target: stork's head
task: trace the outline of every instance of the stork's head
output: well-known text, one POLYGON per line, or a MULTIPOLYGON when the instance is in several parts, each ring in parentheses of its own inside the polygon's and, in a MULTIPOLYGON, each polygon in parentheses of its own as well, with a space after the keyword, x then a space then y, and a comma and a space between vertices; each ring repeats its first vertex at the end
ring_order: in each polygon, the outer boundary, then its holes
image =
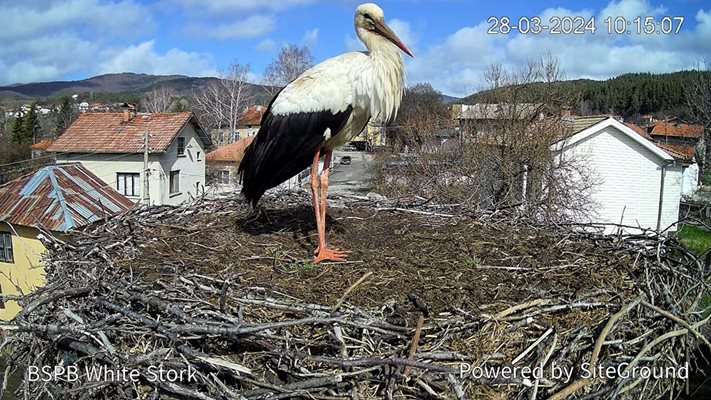
MULTIPOLYGON (((390 28, 385 24, 383 10, 377 5, 373 3, 366 3, 357 7, 355 17, 355 22, 356 30, 362 38, 361 31, 377 35, 391 42, 407 54, 414 57, 410 51, 390 28)), ((369 41, 364 40, 367 46, 369 41)))

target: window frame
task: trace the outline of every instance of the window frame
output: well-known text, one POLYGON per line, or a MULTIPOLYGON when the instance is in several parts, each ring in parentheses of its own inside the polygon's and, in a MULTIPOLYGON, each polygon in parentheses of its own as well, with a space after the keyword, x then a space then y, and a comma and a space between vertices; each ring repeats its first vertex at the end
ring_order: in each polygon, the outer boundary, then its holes
POLYGON ((9 263, 15 263, 14 258, 14 252, 12 240, 12 234, 8 232, 0 232, 0 262, 9 263))
POLYGON ((116 190, 121 194, 128 197, 140 197, 141 193, 141 178, 140 173, 132 172, 117 172, 116 181, 116 190), (128 178, 130 178, 131 186, 131 194, 128 193, 128 187, 127 183, 129 182, 128 178), (123 180, 123 190, 121 189, 122 185, 121 184, 123 180))
POLYGON ((180 188, 180 170, 172 170, 169 174, 169 194, 172 195, 176 195, 181 193, 180 188), (174 187, 175 185, 175 189, 174 191, 174 187))
POLYGON ((186 155, 185 153, 186 147, 186 142, 184 137, 177 137, 176 141, 177 151, 177 155, 178 157, 182 157, 186 155))

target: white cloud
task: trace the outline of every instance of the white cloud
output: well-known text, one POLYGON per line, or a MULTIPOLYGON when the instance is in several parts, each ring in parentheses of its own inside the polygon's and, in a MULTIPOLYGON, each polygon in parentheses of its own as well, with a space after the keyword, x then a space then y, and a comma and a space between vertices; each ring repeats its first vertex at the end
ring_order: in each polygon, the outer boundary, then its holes
POLYGON ((101 50, 109 46, 111 42, 129 40, 151 32, 155 27, 155 23, 146 7, 133 0, 108 1, 104 0, 38 0, 27 4, 19 2, 0 2, 0 40, 3 44, 0 48, 0 84, 8 84, 49 80, 61 78, 67 74, 90 70, 96 61, 101 50))
POLYGON ((276 0, 272 1, 258 0, 211 0, 207 1, 203 0, 173 0, 173 3, 181 5, 187 8, 197 8, 206 12, 217 15, 227 13, 231 13, 244 12, 267 9, 272 10, 282 10, 290 8, 294 6, 305 5, 315 3, 319 0, 276 0))
POLYGON ((273 51, 275 49, 276 45, 275 41, 271 39, 264 39, 257 44, 255 48, 258 51, 266 53, 273 51))
POLYGON ((315 28, 315 29, 310 30, 305 33, 301 40, 301 43, 309 47, 315 47, 318 41, 319 35, 319 29, 315 28))
POLYGON ((155 51, 155 41, 151 40, 139 44, 113 50, 107 50, 102 54, 104 61, 99 64, 96 69, 96 73, 109 73, 132 72, 164 75, 177 74, 184 74, 194 76, 216 76, 217 72, 212 67, 212 58, 209 54, 182 51, 174 48, 162 53, 155 51))
POLYGON ((660 15, 665 12, 664 8, 651 6, 646 0, 622 0, 611 2, 597 13, 588 9, 574 10, 559 7, 543 10, 537 14, 546 22, 551 16, 580 15, 587 17, 596 16, 597 34, 572 35, 553 35, 545 33, 538 35, 487 35, 486 31, 490 25, 485 23, 460 29, 440 43, 431 46, 419 54, 415 60, 408 61, 409 84, 428 81, 435 87, 448 94, 462 96, 481 88, 484 71, 493 60, 509 68, 513 68, 528 60, 535 59, 548 52, 557 57, 568 79, 582 78, 603 79, 625 73, 636 72, 664 73, 692 67, 705 55, 711 54, 711 11, 700 10, 696 15, 696 27, 684 29, 677 35, 609 35, 603 19, 608 15, 621 15, 631 19, 639 15, 660 15))
POLYGON ((186 28, 187 33, 197 37, 207 37, 219 39, 239 39, 256 37, 261 36, 272 31, 275 25, 275 17, 272 15, 259 15, 253 15, 245 19, 225 24, 219 24, 215 26, 195 25, 191 25, 186 28))

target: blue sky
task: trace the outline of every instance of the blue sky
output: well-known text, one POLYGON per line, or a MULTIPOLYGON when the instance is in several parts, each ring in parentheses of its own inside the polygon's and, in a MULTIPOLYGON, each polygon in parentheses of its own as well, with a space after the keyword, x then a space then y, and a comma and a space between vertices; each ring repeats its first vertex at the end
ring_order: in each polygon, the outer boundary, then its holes
MULTIPOLYGON (((309 45, 317 61, 345 52, 361 48, 352 27, 353 11, 361 1, 337 0, 35 0, 26 5, 19 1, 0 0, 0 84, 81 79, 102 73, 129 72, 215 76, 231 62, 250 63, 254 81, 259 81, 264 68, 287 42, 309 45)), ((513 68, 548 51, 559 59, 567 78, 602 79, 628 72, 667 72, 693 67, 702 59, 711 57, 711 3, 699 0, 659 1, 655 0, 567 1, 382 0, 377 3, 384 9, 387 21, 417 56, 407 61, 408 83, 429 82, 440 91, 452 95, 464 95, 481 88, 483 72, 492 61, 513 68), (491 35, 487 33, 490 16, 517 18, 539 16, 546 24, 551 17, 579 16, 596 18, 596 34, 491 35), (664 35, 608 35, 603 21, 606 16, 642 17, 683 16, 685 20, 678 34, 664 35)))

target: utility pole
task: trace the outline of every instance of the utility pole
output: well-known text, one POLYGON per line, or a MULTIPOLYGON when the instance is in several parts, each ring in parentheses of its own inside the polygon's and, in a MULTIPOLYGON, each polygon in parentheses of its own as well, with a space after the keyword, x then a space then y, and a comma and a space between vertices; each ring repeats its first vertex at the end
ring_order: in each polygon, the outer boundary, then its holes
POLYGON ((149 162, 149 132, 145 130, 144 135, 144 164, 143 168, 144 172, 143 177, 143 188, 142 192, 141 201, 144 204, 150 204, 149 187, 149 176, 150 174, 148 160, 149 162))

